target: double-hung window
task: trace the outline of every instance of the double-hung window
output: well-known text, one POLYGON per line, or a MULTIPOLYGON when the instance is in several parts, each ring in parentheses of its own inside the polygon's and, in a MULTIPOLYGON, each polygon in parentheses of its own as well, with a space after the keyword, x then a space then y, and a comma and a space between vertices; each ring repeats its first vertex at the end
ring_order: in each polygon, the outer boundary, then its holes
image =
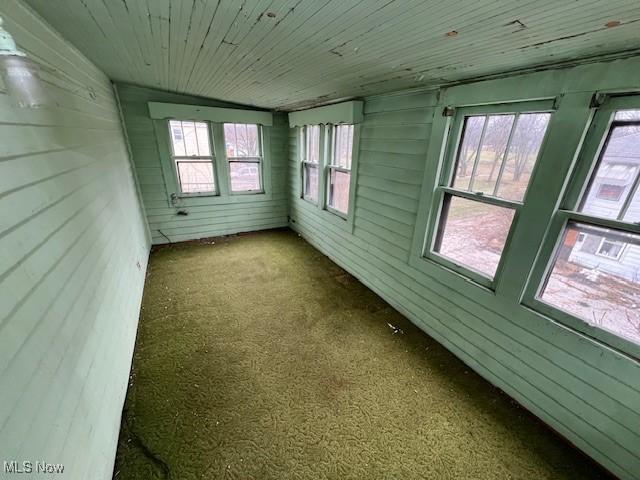
POLYGON ((260 126, 255 124, 224 123, 224 135, 226 155, 229 167, 230 189, 231 193, 254 193, 263 191, 262 182, 262 165, 263 161, 261 130, 260 126))
POLYGON ((493 286, 514 220, 524 201, 526 192, 544 140, 553 106, 551 102, 524 102, 511 105, 457 108, 454 116, 445 160, 435 195, 434 209, 425 247, 424 255, 489 287, 493 286))
POLYGON ((209 125, 204 122, 171 120, 168 122, 171 144, 171 157, 176 170, 180 192, 189 194, 200 193, 216 193, 215 171, 214 164, 215 160, 212 152, 209 125))
POLYGON ((328 173, 327 177, 328 181, 327 209, 343 216, 348 214, 349 206, 351 175, 351 169, 353 153, 354 125, 334 125, 332 131, 332 145, 330 162, 327 167, 328 173))
POLYGON ((581 155, 560 210, 555 215, 540 255, 541 260, 535 269, 528 297, 537 309, 615 345, 640 344, 640 101, 637 97, 614 97, 607 100, 597 111, 584 143, 581 155))
POLYGON ((318 125, 304 125, 300 130, 301 159, 302 171, 302 191, 301 193, 303 198, 317 204, 318 203, 319 185, 320 151, 320 131, 321 127, 318 125))

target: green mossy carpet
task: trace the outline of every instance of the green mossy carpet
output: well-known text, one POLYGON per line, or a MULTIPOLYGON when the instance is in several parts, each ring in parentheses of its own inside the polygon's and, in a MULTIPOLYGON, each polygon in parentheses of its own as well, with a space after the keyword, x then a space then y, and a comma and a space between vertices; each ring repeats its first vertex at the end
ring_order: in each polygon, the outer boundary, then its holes
POLYGON ((156 249, 150 258, 131 379, 124 412, 114 476, 117 480, 144 479, 408 479, 590 479, 607 477, 600 469, 389 306, 383 300, 291 231, 273 231, 156 249))

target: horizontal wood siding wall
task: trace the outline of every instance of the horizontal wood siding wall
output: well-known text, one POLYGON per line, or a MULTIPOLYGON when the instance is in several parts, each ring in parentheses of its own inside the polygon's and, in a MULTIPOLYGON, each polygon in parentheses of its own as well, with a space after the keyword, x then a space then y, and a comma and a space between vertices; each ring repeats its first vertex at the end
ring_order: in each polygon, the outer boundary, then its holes
POLYGON ((118 85, 118 91, 146 213, 154 244, 168 243, 167 237, 173 242, 287 226, 287 201, 286 188, 288 129, 286 115, 274 114, 274 126, 265 129, 270 135, 272 167, 271 171, 272 185, 271 199, 262 195, 243 195, 243 200, 250 197, 253 201, 239 203, 220 203, 216 197, 198 197, 185 200, 182 205, 174 207, 169 204, 153 122, 149 116, 147 102, 152 101, 220 107, 237 107, 237 105, 206 99, 175 94, 129 85, 118 85), (188 210, 188 216, 177 215, 178 210, 188 210))
POLYGON ((300 198, 300 178, 295 129, 290 129, 290 205, 291 227, 324 253, 359 279, 487 379, 502 389, 607 468, 624 478, 636 478, 640 468, 640 370, 637 362, 556 323, 548 321, 519 305, 507 302, 487 292, 482 302, 469 292, 476 287, 469 283, 468 291, 458 291, 447 286, 436 276, 428 276, 408 264, 436 96, 431 93, 408 93, 365 98, 365 118, 362 124, 353 232, 329 219, 328 214, 300 198))
POLYGON ((44 109, 17 109, 2 87, 0 93, 0 298, 0 460, 62 462, 66 479, 111 479, 123 401, 127 388, 149 248, 144 218, 140 211, 115 97, 109 79, 21 2, 10 0, 0 3, 0 14, 22 50, 42 66, 41 77, 52 103, 44 109))

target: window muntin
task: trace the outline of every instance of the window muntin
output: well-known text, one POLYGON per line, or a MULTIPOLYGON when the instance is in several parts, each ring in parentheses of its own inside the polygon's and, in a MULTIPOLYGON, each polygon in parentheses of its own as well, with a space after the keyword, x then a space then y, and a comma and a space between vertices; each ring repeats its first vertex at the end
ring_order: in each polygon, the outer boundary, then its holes
POLYGON ((314 203, 318 203, 319 181, 320 145, 320 125, 306 125, 300 129, 301 160, 302 168, 302 197, 314 203))
POLYGON ((260 126, 255 124, 225 123, 224 128, 225 150, 229 167, 230 189, 232 193, 243 193, 262 192, 262 162, 263 158, 261 132, 260 126))
POLYGON ((526 113, 465 116, 461 143, 458 152, 452 188, 474 192, 519 202, 523 200, 551 115, 551 113, 526 113))
POLYGON ((169 128, 172 160, 176 169, 179 187, 182 193, 216 193, 216 187, 214 169, 214 159, 212 152, 208 125, 204 122, 169 120, 169 128))
POLYGON ((480 283, 492 287, 514 218, 521 206, 551 118, 551 113, 547 111, 528 111, 523 103, 510 112, 464 114, 470 110, 460 109, 453 128, 462 131, 458 139, 454 134, 449 139, 458 143, 449 146, 449 151, 454 153, 448 170, 445 166, 445 183, 439 187, 440 213, 438 223, 431 231, 431 250, 426 255, 439 260, 444 259, 447 265, 464 273, 480 283), (465 254, 465 243, 469 251, 465 254))
POLYGON ((614 229, 574 221, 570 221, 563 232, 548 274, 542 286, 539 298, 545 303, 570 314, 595 327, 640 344, 640 309, 637 305, 640 301, 640 235, 614 229), (579 235, 583 235, 583 240, 578 243, 579 235))
POLYGON ((623 96, 597 112, 592 127, 587 136, 582 154, 586 163, 579 164, 578 172, 574 177, 565 201, 570 208, 558 212, 554 221, 558 226, 552 239, 559 238, 550 264, 543 275, 534 298, 539 301, 539 308, 547 314, 561 319, 614 345, 640 345, 640 232, 634 222, 638 222, 638 190, 640 159, 637 149, 640 145, 640 110, 615 110, 615 106, 629 100, 623 96), (616 201, 612 191, 603 185, 618 185, 622 195, 616 201), (583 184, 587 186, 579 199, 575 194, 583 184), (600 198, 604 188, 606 199, 600 198), (590 164, 596 165, 588 170, 590 164))
POLYGON ((616 112, 602 149, 594 172, 579 208, 580 212, 595 216, 629 222, 640 222, 640 195, 638 195, 638 185, 640 181, 640 110, 616 112), (614 190, 618 192, 617 196, 613 196, 614 190))
POLYGON ((349 208, 349 202, 354 135, 354 125, 334 125, 332 133, 333 145, 330 163, 328 166, 328 190, 327 203, 328 209, 347 216, 349 208))

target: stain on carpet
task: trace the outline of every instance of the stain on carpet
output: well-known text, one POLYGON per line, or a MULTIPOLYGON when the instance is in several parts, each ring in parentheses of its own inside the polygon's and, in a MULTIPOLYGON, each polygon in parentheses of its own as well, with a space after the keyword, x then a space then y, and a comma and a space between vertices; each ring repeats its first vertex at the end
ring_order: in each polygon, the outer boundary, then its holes
POLYGON ((157 248, 151 255, 130 382, 113 478, 120 480, 179 479, 466 479, 585 479, 610 478, 602 470, 496 388, 489 384, 363 285, 291 231, 274 231, 219 240, 157 248))

